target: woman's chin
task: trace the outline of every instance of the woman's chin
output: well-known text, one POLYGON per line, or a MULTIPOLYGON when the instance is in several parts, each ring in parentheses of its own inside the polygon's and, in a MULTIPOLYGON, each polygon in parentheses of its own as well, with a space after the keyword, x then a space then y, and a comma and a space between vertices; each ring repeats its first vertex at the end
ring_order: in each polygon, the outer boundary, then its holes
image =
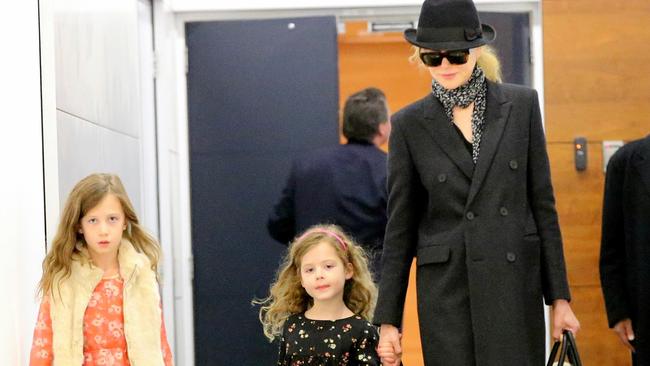
POLYGON ((462 83, 452 80, 448 81, 444 81, 444 79, 441 83, 439 80, 439 82, 444 88, 448 90, 452 90, 457 88, 462 85, 462 83))

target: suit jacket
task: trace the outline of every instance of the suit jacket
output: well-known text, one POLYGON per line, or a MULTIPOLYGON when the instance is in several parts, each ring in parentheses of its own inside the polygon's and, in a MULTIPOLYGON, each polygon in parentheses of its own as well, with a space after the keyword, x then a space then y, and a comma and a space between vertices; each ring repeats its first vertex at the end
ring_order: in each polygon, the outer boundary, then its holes
POLYGON ((269 217, 267 227, 272 237, 285 245, 298 234, 313 225, 323 223, 336 224, 368 250, 375 253, 381 250, 387 218, 386 211, 387 200, 386 177, 386 153, 369 143, 352 140, 348 144, 322 148, 294 161, 288 180, 281 197, 269 217))
POLYGON ((417 256, 417 280, 418 310, 425 365, 540 365, 544 363, 545 331, 542 296, 549 304, 556 299, 569 299, 563 252, 537 95, 534 90, 518 86, 488 82, 485 126, 476 167, 438 99, 431 94, 394 114, 388 161, 389 216, 384 244, 382 276, 374 323, 400 325, 412 258, 417 256))
POLYGON ((600 263, 600 275, 609 324, 611 328, 622 319, 630 318, 635 333, 636 343, 635 365, 650 365, 650 312, 647 308, 650 304, 650 135, 645 138, 630 142, 617 151, 609 161, 607 169, 604 198, 600 263))

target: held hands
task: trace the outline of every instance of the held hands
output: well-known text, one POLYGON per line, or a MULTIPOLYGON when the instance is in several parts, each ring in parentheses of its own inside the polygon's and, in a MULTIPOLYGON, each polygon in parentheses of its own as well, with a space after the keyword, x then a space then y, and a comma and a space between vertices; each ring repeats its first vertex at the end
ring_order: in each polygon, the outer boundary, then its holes
POLYGON ((401 362, 401 355, 402 353, 400 341, 401 336, 398 329, 394 326, 389 324, 382 324, 380 330, 380 337, 377 349, 377 352, 380 357, 383 366, 399 366, 401 362))
POLYGON ((635 352, 635 347, 634 349, 633 345, 629 342, 634 340, 635 338, 634 332, 632 327, 632 323, 630 319, 626 318, 618 322, 614 327, 615 331, 624 345, 633 352, 635 352))
POLYGON ((552 334, 553 339, 560 340, 564 329, 570 330, 575 335, 580 329, 580 324, 573 312, 567 300, 561 299, 553 301, 552 310, 552 323, 553 327, 552 334))

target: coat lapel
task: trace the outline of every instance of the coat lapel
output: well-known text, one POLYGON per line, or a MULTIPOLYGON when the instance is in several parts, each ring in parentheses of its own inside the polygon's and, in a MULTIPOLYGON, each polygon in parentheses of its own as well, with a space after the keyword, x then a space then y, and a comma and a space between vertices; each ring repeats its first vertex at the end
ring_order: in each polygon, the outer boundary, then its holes
POLYGON ((485 115, 485 128, 482 137, 478 160, 475 169, 467 201, 467 206, 471 203, 480 189, 490 167, 502 136, 510 112, 511 102, 506 100, 497 84, 488 81, 486 108, 485 115))
POLYGON ((637 171, 640 177, 643 184, 650 194, 650 134, 642 142, 641 146, 634 155, 632 164, 637 171))
POLYGON ((446 115, 444 108, 438 100, 431 94, 426 100, 423 107, 423 115, 422 124, 429 132, 433 137, 435 141, 455 164, 456 164, 468 179, 472 179, 473 169, 474 169, 472 160, 465 147, 463 142, 446 115))

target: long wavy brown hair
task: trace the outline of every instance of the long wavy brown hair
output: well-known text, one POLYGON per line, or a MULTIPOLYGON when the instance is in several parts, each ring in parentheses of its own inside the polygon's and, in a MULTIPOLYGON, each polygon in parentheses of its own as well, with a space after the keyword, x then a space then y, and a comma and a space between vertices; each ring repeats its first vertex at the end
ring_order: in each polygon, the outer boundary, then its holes
POLYGON ((132 204, 120 179, 116 174, 96 173, 86 177, 77 183, 70 193, 63 209, 57 231, 49 250, 42 264, 43 274, 38 286, 38 295, 50 295, 55 279, 59 282, 69 277, 74 254, 79 252, 75 244, 86 245, 83 235, 79 233, 80 220, 108 194, 114 195, 119 201, 124 212, 127 227, 122 236, 131 242, 137 251, 145 254, 150 261, 152 270, 157 273, 157 267, 160 256, 160 247, 156 239, 141 226, 132 204))
POLYGON ((339 257, 345 265, 351 264, 353 269, 353 276, 345 282, 343 300, 347 307, 355 313, 370 321, 373 314, 377 296, 377 289, 372 279, 368 266, 368 259, 365 251, 342 231, 337 225, 316 225, 307 230, 290 244, 288 252, 283 261, 270 288, 270 294, 267 298, 260 300, 254 300, 253 303, 263 305, 260 310, 259 315, 266 337, 271 341, 280 335, 285 321, 290 315, 305 312, 313 305, 313 300, 302 286, 300 273, 301 261, 304 255, 311 249, 324 241, 334 247, 339 257), (347 249, 343 248, 336 238, 327 232, 336 233, 347 245, 347 249))

